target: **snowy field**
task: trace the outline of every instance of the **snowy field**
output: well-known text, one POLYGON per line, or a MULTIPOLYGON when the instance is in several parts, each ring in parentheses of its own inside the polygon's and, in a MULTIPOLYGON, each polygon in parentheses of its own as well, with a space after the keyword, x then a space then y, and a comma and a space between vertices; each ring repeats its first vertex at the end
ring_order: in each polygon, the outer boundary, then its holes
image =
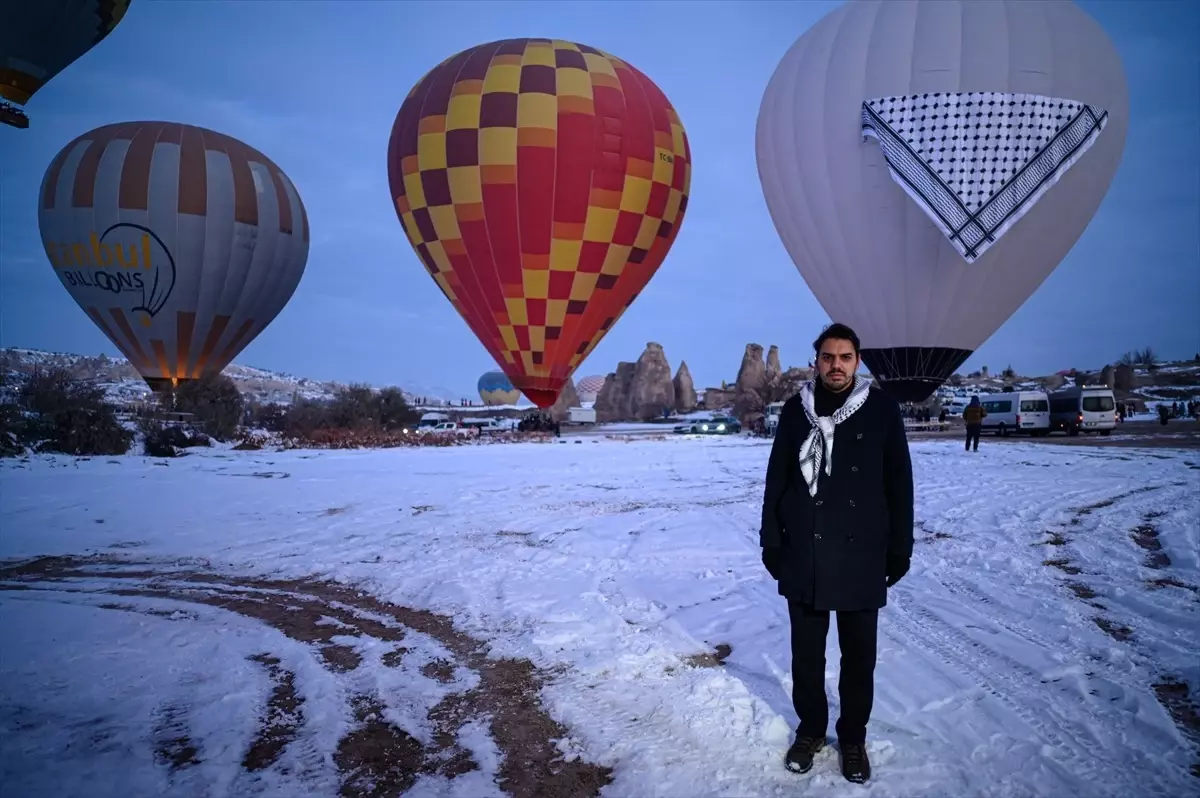
MULTIPOLYGON (((965 454, 958 440, 912 442, 918 485, 915 563, 882 612, 875 706, 868 734, 875 775, 862 787, 843 781, 832 747, 804 777, 783 770, 792 728, 786 606, 759 562, 757 527, 768 441, 681 438, 624 442, 591 438, 543 444, 340 452, 203 452, 180 459, 35 457, 0 463, 0 668, 0 792, 5 796, 252 796, 586 794, 617 796, 1179 796, 1199 794, 1197 740, 1189 737, 1185 695, 1200 685, 1200 451, 1007 444, 965 454)), ((827 678, 832 721, 837 718, 838 639, 831 624, 827 678)))

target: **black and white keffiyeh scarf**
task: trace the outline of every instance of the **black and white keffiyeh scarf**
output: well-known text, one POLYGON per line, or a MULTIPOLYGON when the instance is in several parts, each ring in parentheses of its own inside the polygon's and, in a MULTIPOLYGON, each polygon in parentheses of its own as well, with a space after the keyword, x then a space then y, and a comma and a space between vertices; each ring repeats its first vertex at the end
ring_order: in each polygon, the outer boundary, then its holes
POLYGON ((861 121, 862 135, 877 138, 893 179, 926 213, 969 264, 983 255, 1092 145, 1108 122, 1107 111, 1084 103, 1039 95, 980 92, 972 93, 932 93, 869 99, 862 104, 861 121))
POLYGON ((815 411, 815 383, 811 379, 802 386, 800 392, 804 411, 811 425, 811 430, 801 447, 799 456, 801 473, 807 483, 810 496, 815 496, 822 466, 826 475, 831 474, 832 457, 835 429, 861 407, 868 397, 870 382, 856 375, 854 385, 844 404, 830 416, 818 416, 815 411))

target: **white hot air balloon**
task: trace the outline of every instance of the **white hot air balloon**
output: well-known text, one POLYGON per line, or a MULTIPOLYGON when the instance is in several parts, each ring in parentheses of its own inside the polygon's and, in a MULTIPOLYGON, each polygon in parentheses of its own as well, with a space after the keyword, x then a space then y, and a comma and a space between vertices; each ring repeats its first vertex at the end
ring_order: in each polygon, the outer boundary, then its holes
POLYGON ((285 174, 266 155, 229 136, 192 125, 150 121, 109 124, 80 135, 57 154, 46 171, 38 199, 39 227, 49 262, 71 296, 155 390, 166 390, 184 380, 222 371, 279 313, 296 290, 303 274, 309 250, 308 218, 299 194, 285 174))
POLYGON ((855 328, 863 344, 863 359, 883 388, 902 401, 921 401, 928 396, 1027 300, 1078 240, 1104 197, 1122 156, 1128 125, 1128 91, 1119 55, 1101 27, 1074 3, 1055 0, 866 0, 846 3, 821 19, 790 48, 773 74, 761 104, 756 137, 759 176, 775 227, 805 281, 830 316, 855 328))

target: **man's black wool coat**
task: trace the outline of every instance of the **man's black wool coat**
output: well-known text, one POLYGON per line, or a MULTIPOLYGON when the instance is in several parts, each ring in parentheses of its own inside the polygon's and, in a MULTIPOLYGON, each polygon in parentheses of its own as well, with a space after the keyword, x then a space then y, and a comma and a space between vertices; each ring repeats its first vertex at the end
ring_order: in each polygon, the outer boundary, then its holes
POLYGON ((912 467, 899 404, 873 387, 863 405, 835 429, 831 475, 822 467, 816 495, 811 497, 799 466, 799 452, 811 428, 798 394, 786 403, 782 410, 767 470, 760 536, 761 546, 782 546, 779 593, 789 599, 812 605, 817 610, 874 610, 886 606, 886 566, 888 557, 912 558, 914 509, 912 467))

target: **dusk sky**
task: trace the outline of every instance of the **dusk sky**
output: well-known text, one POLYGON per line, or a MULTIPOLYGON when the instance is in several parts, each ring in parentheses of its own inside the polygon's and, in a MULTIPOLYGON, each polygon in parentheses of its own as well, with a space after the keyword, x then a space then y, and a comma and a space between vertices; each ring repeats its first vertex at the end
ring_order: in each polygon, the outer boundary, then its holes
MULTIPOLYGON (((59 148, 88 129, 112 122, 145 119, 192 123, 227 133, 266 153, 290 176, 305 202, 313 234, 306 272, 291 302, 236 362, 320 379, 441 387, 469 397, 479 374, 497 366, 426 272, 407 242, 389 196, 385 155, 394 115, 415 81, 444 58, 475 44, 510 37, 554 37, 592 45, 629 62, 655 81, 675 106, 688 133, 694 164, 689 206, 676 243, 651 283, 574 375, 603 374, 640 354, 647 341, 662 342, 673 369, 685 358, 698 387, 733 379, 746 343, 779 344, 784 365, 805 365, 812 340, 828 319, 784 250, 769 217, 756 171, 754 133, 759 104, 772 72, 788 47, 837 2, 368 2, 135 2, 114 34, 53 80, 25 107, 33 122, 27 131, 0 126, 0 345, 92 354, 119 354, 68 295, 50 267, 38 234, 36 196, 44 171, 59 148)), ((1164 358, 1185 358, 1200 350, 1200 149, 1200 5, 1190 2, 1085 2, 1080 3, 1112 37, 1127 72, 1132 116, 1123 160, 1101 209, 1073 250, 1026 304, 969 360, 963 370, 1011 365, 1024 374, 1099 367, 1131 348, 1151 346, 1164 358)))

